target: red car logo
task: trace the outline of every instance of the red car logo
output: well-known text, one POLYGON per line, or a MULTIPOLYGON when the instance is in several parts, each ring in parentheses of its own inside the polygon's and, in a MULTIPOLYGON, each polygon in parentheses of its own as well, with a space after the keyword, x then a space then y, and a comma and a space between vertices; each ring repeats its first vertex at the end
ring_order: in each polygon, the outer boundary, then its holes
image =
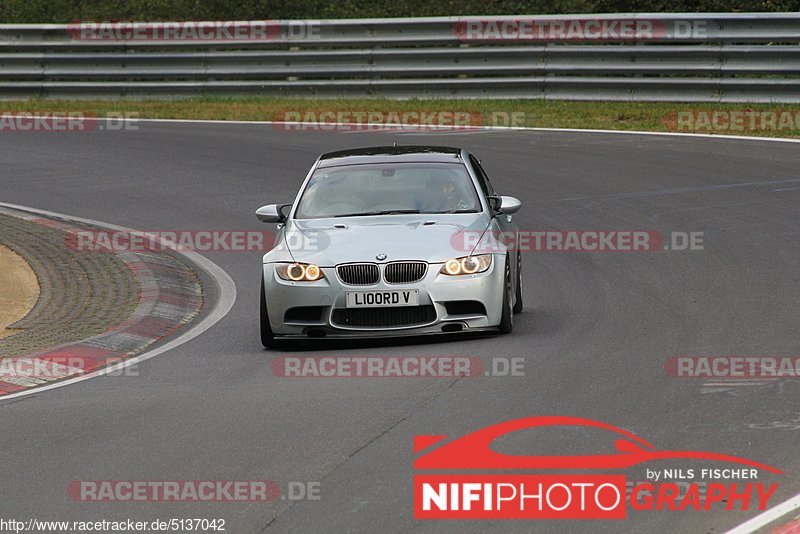
MULTIPOLYGON (((611 425, 583 418, 558 416, 541 416, 517 419, 490 426, 456 439, 417 458, 414 464, 415 469, 425 470, 438 469, 621 469, 652 461, 674 459, 706 460, 733 463, 761 469, 778 474, 783 474, 779 469, 747 459, 718 453, 697 451, 660 451, 644 440, 629 432, 611 425), (522 456, 499 453, 490 448, 491 443, 500 436, 520 430, 539 427, 553 427, 572 426, 601 428, 615 433, 617 438, 615 445, 617 453, 573 456, 522 456)), ((447 438, 443 435, 429 436, 414 436, 414 451, 419 452, 447 438)))

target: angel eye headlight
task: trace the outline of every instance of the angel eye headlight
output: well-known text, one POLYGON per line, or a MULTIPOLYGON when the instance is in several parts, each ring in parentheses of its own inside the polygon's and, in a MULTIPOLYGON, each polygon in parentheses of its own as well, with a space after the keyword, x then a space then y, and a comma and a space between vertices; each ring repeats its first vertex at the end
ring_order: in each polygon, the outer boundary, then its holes
POLYGON ((311 264, 307 266, 306 265, 305 274, 307 280, 316 280, 320 278, 322 274, 320 269, 316 264, 311 264))
POLYGON ((305 267, 301 265, 297 264, 293 264, 287 267, 287 275, 289 279, 294 281, 298 281, 303 279, 305 275, 305 267))
POLYGON ((276 271, 279 277, 284 280, 295 281, 315 281, 325 277, 318 265, 312 264, 292 263, 290 264, 280 264, 276 266, 276 271))
POLYGON ((460 262, 456 259, 452 259, 447 261, 442 269, 442 273, 450 275, 456 275, 460 274, 461 270, 461 266, 460 262))
POLYGON ((474 274, 479 269, 480 265, 478 260, 474 257, 469 256, 461 260, 461 265, 462 271, 466 274, 474 274))
POLYGON ((486 255, 468 256, 451 259, 446 262, 440 271, 440 273, 451 276, 463 275, 481 273, 486 271, 490 268, 492 261, 492 254, 484 254, 486 255))

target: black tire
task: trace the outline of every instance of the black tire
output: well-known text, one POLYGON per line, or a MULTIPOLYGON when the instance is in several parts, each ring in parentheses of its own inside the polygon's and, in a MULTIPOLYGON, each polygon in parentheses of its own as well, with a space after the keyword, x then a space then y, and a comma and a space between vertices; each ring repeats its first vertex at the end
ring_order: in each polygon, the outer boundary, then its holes
POLYGON ((267 310, 264 283, 262 274, 260 296, 260 332, 262 345, 266 348, 271 349, 276 348, 278 344, 270 324, 267 310))
POLYGON ((510 258, 506 256, 505 268, 504 285, 501 320, 499 326, 500 333, 506 334, 511 333, 513 329, 513 318, 512 299, 513 285, 511 281, 510 262, 510 258))
POLYGON ((522 262, 522 255, 518 250, 517 255, 517 281, 515 295, 516 299, 514 304, 513 311, 514 313, 518 313, 522 312, 524 307, 523 298, 523 285, 522 262))

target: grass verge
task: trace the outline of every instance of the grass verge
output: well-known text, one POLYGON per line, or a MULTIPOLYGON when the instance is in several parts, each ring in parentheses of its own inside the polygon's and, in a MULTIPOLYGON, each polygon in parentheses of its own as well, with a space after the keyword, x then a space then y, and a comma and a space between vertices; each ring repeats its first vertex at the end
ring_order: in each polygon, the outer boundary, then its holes
POLYGON ((420 100, 360 99, 315 99, 256 97, 226 98, 199 97, 179 100, 32 100, 0 102, 0 113, 44 113, 59 112, 101 116, 112 114, 127 114, 141 118, 234 120, 243 121, 283 121, 300 120, 327 122, 344 121, 362 123, 407 123, 416 124, 421 113, 425 124, 448 125, 448 113, 457 114, 453 120, 456 124, 477 126, 481 125, 650 131, 786 137, 800 137, 800 105, 770 104, 703 104, 628 102, 589 102, 530 100, 457 99, 420 100), (368 117, 367 112, 382 113, 382 118, 368 117), (402 114, 412 112, 411 118, 402 114))

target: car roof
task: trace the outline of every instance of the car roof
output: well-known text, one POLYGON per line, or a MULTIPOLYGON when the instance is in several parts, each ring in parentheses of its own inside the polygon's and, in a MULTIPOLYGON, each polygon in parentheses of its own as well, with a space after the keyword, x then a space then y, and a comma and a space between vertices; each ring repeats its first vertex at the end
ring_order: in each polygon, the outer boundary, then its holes
POLYGON ((324 154, 319 159, 318 167, 325 167, 374 163, 428 162, 458 163, 462 151, 460 148, 436 146, 376 146, 337 151, 324 154))

